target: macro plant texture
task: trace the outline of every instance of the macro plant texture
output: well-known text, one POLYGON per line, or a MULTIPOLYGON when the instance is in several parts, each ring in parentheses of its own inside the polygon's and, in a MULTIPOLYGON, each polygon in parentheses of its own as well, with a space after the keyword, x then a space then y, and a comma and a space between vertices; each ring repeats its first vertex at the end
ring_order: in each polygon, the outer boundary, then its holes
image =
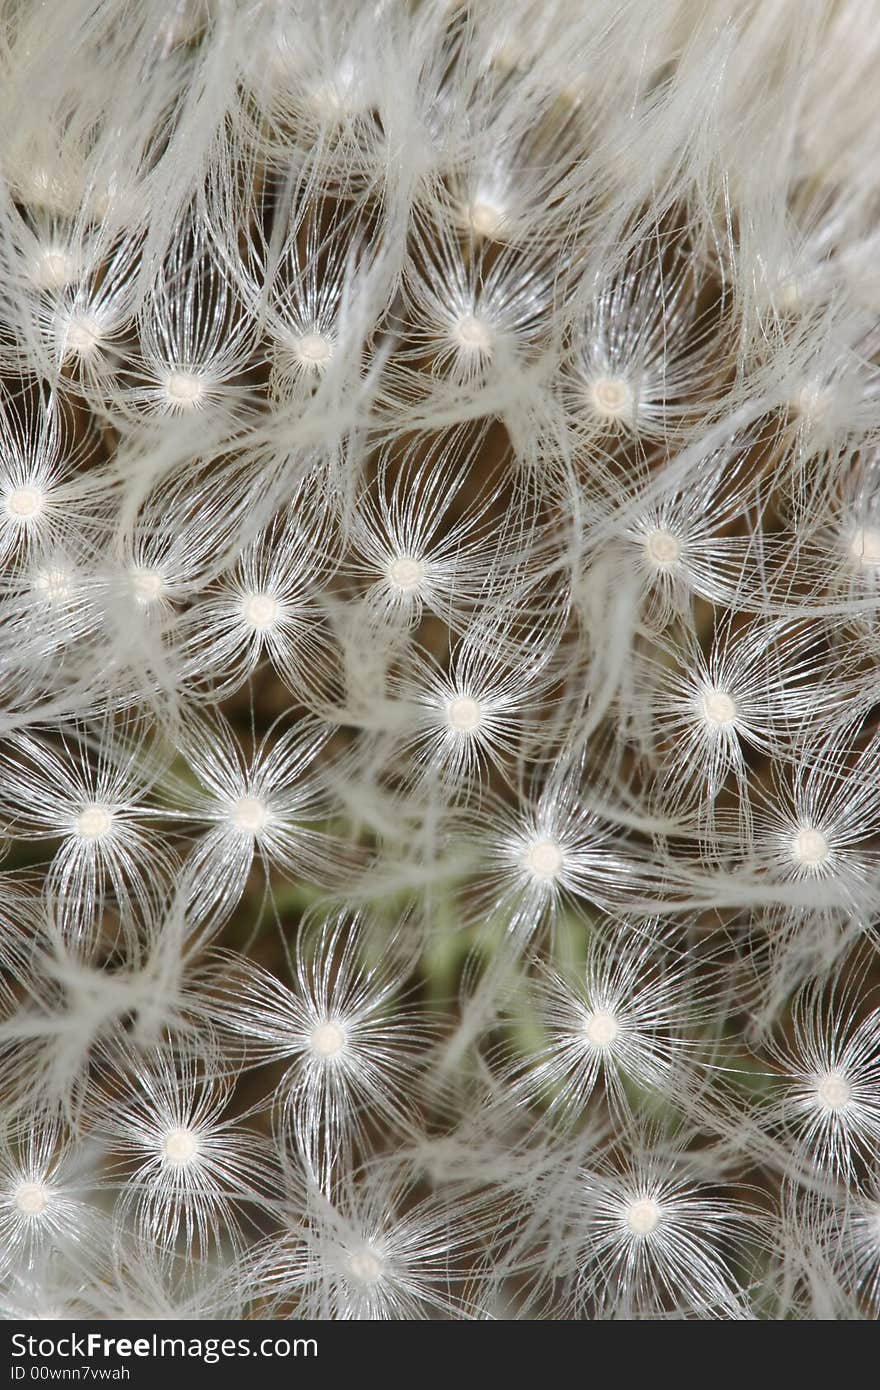
POLYGON ((424 1319, 873 1319, 880 1311, 880 132, 880 11, 868 0, 4 0, 0 12, 0 1277, 4 1317, 424 1319))

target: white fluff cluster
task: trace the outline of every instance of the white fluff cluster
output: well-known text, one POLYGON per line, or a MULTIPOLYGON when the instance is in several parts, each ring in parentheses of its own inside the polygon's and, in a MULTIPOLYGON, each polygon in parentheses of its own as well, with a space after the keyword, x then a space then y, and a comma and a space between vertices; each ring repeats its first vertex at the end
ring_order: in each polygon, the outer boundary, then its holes
POLYGON ((880 127, 880 26, 867 0, 63 0, 5 0, 0 9, 0 718, 0 1278, 5 1316, 416 1318, 870 1318, 880 1313, 880 667, 880 127))

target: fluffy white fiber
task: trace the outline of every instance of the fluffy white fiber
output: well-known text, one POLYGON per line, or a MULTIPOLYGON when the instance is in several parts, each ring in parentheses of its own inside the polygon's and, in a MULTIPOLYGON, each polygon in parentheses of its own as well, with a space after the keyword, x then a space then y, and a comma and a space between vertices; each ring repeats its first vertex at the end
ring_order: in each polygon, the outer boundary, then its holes
POLYGON ((0 1300, 5 1317, 871 1319, 880 1312, 880 126, 880 15, 864 0, 65 0, 0 4, 0 883, 0 1300))

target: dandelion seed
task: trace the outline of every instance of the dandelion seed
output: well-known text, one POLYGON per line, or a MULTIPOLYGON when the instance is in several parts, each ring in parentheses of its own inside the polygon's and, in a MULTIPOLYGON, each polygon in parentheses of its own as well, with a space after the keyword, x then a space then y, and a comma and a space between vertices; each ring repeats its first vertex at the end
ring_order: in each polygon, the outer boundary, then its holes
POLYGON ((43 491, 37 487, 25 486, 16 488, 5 494, 4 499, 4 504, 7 514, 14 522, 25 524, 34 520, 40 516, 44 508, 45 498, 43 491))
POLYGON ((614 1014, 606 1010, 599 1010, 589 1015, 584 1024, 584 1032, 589 1042, 594 1046, 601 1049, 610 1047, 617 1038, 619 1031, 619 1024, 614 1014))
POLYGON ((96 317, 84 314, 77 316, 71 316, 68 320, 64 337, 65 351, 80 357, 92 357, 101 346, 104 336, 100 322, 96 317))
POLYGON ((75 827, 77 835, 86 840, 96 840, 105 838, 112 833, 114 822, 114 814, 112 808, 101 803, 89 803, 76 817, 75 827))
POLYGON ((382 1276, 384 1269, 384 1262, 372 1249, 366 1248, 351 1255, 348 1262, 349 1268, 356 1279, 367 1285, 375 1284, 382 1276))
POLYGON ((230 819, 237 828, 248 835, 258 835, 266 826, 270 817, 270 812, 262 800, 256 797, 247 796, 238 799, 233 805, 230 811, 230 819))
POLYGON ((702 389, 703 398, 711 394, 710 380, 717 316, 708 316, 701 322, 696 313, 697 291, 693 263, 682 246, 675 247, 666 266, 660 240, 649 237, 636 246, 620 276, 584 288, 585 308, 562 383, 562 394, 577 428, 590 435, 597 431, 624 431, 647 439, 665 436, 685 417, 687 396, 702 389))
POLYGON ((475 314, 465 314, 457 321, 452 332, 453 339, 458 346, 466 352, 486 355, 491 351, 492 339, 491 331, 485 321, 475 314))
POLYGON ((710 686, 701 697, 700 704, 702 715, 707 724, 714 727, 725 728, 735 723, 737 716, 737 710, 736 701, 727 691, 710 686))
POLYGON ((324 1020, 313 1028, 310 1037, 310 1045, 314 1053, 320 1058, 329 1059, 335 1057, 342 1052, 346 1045, 346 1037, 345 1030, 338 1024, 332 1020, 324 1020))
POLYGON ((849 1192, 836 1203, 832 1218, 826 1233, 826 1245, 833 1263, 857 1297, 866 1299, 869 1310, 876 1311, 880 1302, 880 1199, 876 1172, 870 1175, 864 1191, 849 1192))
POLYGON ((502 1075, 514 1098, 532 1105, 545 1104, 550 1115, 566 1123, 577 1121, 601 1076, 609 1102, 616 1113, 624 1114, 630 1109, 624 1078, 651 1092, 673 1097, 677 1087, 693 1082, 699 1053, 695 1030, 708 1013, 712 991, 709 970, 701 981, 689 976, 687 962, 664 957, 648 940, 642 943, 623 941, 616 953, 610 943, 591 941, 582 979, 567 975, 542 962, 534 993, 535 1014, 548 1034, 546 1042, 525 1062, 512 1062, 502 1075))
POLYGON ((488 238, 497 238, 505 223, 505 214, 504 209, 484 199, 477 199, 466 210, 467 219, 472 229, 480 236, 488 238))
POLYGON ((447 719, 449 726, 455 733, 468 736, 476 732, 482 721, 482 716, 479 702, 470 696, 466 695, 458 695, 447 704, 447 719))
POLYGON ((271 1182, 271 1166, 257 1136, 224 1117, 231 1087, 229 1075, 213 1075, 210 1053, 201 1056, 185 1053, 174 1061, 161 1049, 146 1058, 128 1057, 130 1079, 121 1092, 91 1099, 92 1121, 122 1165, 122 1211, 133 1216, 138 1234, 161 1259, 173 1259, 176 1242, 183 1241, 182 1253, 187 1262, 205 1258, 225 1240, 241 1241, 238 1209, 263 1201, 267 1182, 271 1182))
POLYGON ((830 848, 827 838, 822 832, 810 826, 805 826, 799 829, 792 842, 792 854, 797 863, 809 867, 817 867, 823 864, 829 856, 830 848))
POLYGON ((671 531, 660 529, 646 533, 644 540, 645 553, 650 563, 659 570, 671 569, 680 561, 682 553, 682 543, 671 531))
POLYGON ((592 407, 598 417, 604 420, 615 421, 631 421, 634 416, 634 396, 631 387, 622 379, 600 377, 590 384, 589 395, 592 407))
POLYGON ((31 1182, 22 1184, 14 1190, 13 1200, 16 1208, 24 1217, 37 1218, 46 1210, 51 1200, 50 1193, 44 1184, 31 1182))
POLYGON ((166 1161, 173 1167, 187 1166, 199 1155, 200 1146, 198 1134, 190 1129, 172 1129, 165 1137, 163 1144, 163 1150, 166 1161))
POLYGON ((529 872, 538 880, 555 880, 559 875, 564 865, 564 853, 558 844, 552 840, 546 839, 539 839, 528 848, 525 854, 524 861, 529 872))
POLYGON ((183 409, 193 409, 200 405, 205 393, 204 381, 196 374, 182 370, 178 370, 169 374, 166 379, 164 387, 169 404, 172 408, 183 409))
POLYGON ((798 991, 792 1009, 794 1036, 791 1045, 768 1040, 770 1054, 784 1075, 778 1095, 769 1101, 765 1121, 770 1132, 787 1132, 798 1153, 847 1179, 851 1176, 860 1157, 871 1155, 880 1135, 880 1017, 875 1009, 857 1023, 851 1012, 846 990, 831 989, 826 995, 815 982, 798 991))
POLYGON ((534 800, 523 799, 523 807, 513 812, 506 807, 485 806, 473 836, 480 849, 481 910, 508 923, 513 939, 532 936, 543 923, 557 921, 567 911, 578 912, 581 901, 588 901, 609 909, 615 900, 623 901, 638 890, 641 869, 626 840, 584 806, 581 760, 559 758, 534 800))
POLYGON ((170 781, 169 791, 179 812, 203 827, 188 861, 187 874, 194 914, 202 921, 223 920, 237 906, 255 860, 289 875, 328 882, 352 869, 354 859, 348 847, 321 828, 329 813, 328 793, 313 765, 330 736, 330 728, 302 723, 277 737, 270 735, 258 745, 251 759, 246 759, 229 726, 216 715, 208 720, 193 720, 186 725, 184 747, 194 776, 170 781))
MULTIPOLYGON (((167 256, 157 268, 152 288, 138 315, 140 343, 139 361, 128 358, 103 385, 103 394, 125 415, 185 415, 199 410, 220 418, 229 409, 247 410, 248 392, 238 381, 253 360, 253 329, 240 314, 223 265, 218 260, 212 238, 203 220, 193 211, 183 217, 167 256)), ((111 306, 122 315, 126 307, 126 267, 122 267, 119 304, 111 306)))
POLYGON ((303 367, 319 371, 328 364, 333 355, 333 345, 330 339, 319 333, 303 334, 296 342, 292 350, 303 367))
POLYGON ((99 490, 77 478, 77 469, 92 448, 88 437, 75 448, 67 437, 57 397, 36 394, 0 399, 0 422, 3 431, 0 446, 0 557, 7 559, 48 559, 51 551, 79 549, 100 524, 103 512, 99 490))
POLYGON ((370 585, 366 595, 370 606, 384 615, 417 622, 425 607, 455 628, 466 625, 468 614, 485 599, 506 568, 513 574, 522 554, 519 520, 502 527, 491 517, 504 486, 503 470, 486 477, 478 459, 480 441, 455 433, 423 442, 407 451, 400 463, 387 452, 379 459, 375 489, 367 490, 357 504, 352 527, 352 554, 342 563, 370 585), (468 506, 462 510, 457 503, 467 490, 468 506))
POLYGON ((847 758, 836 731, 808 742, 790 778, 781 765, 774 769, 775 793, 763 795, 756 810, 757 846, 762 859, 777 881, 809 881, 815 890, 812 901, 787 909, 791 930, 801 930, 807 922, 830 923, 843 910, 864 930, 869 928, 869 918, 864 909, 865 895, 875 869, 872 843, 879 750, 874 741, 847 758))
POLYGON ((165 588, 165 582, 164 577, 158 569, 146 566, 132 566, 129 571, 129 581, 131 588, 138 603, 147 606, 154 604, 162 598, 165 588))
POLYGON ((637 1237, 648 1237, 655 1231, 662 1218, 662 1211, 659 1205, 651 1198, 642 1198, 630 1203, 625 1212, 625 1219, 627 1227, 637 1237))
POLYGON ((388 580, 392 586, 404 593, 409 593, 419 588, 425 578, 425 569, 423 563, 415 557, 407 555, 403 555, 391 560, 387 567, 388 580))
MULTIPOLYGON (((503 250, 499 258, 484 269, 483 263, 488 253, 485 241, 477 244, 473 260, 465 257, 451 222, 439 228, 418 227, 416 258, 408 267, 405 286, 406 313, 413 337, 398 358, 401 370, 409 360, 431 355, 433 375, 465 384, 483 379, 488 368, 500 358, 527 357, 541 336, 553 301, 554 290, 549 255, 539 264, 525 265, 503 250)), ((402 383, 409 381, 404 372, 402 383)))
POLYGON ((819 1079, 816 1088, 816 1093, 822 1106, 831 1111, 838 1111, 843 1109, 849 1104, 852 1097, 852 1089, 850 1084, 843 1075, 837 1072, 830 1072, 819 1079))
POLYGON ((463 1195, 451 1207, 438 1194, 413 1200, 415 1183, 405 1167, 394 1166, 366 1176, 362 1183, 353 1182, 349 1173, 341 1177, 332 1203, 314 1199, 309 1205, 305 1231, 282 1242, 267 1243, 259 1268, 259 1287, 274 1307, 282 1307, 287 1298, 299 1296, 299 1307, 310 1315, 357 1320, 475 1316, 477 1306, 466 1277, 467 1264, 479 1248, 479 1232, 492 1217, 490 1205, 478 1197, 463 1195))
MULTIPOLYGON (((745 792, 746 770, 744 744, 786 756, 796 729, 802 739, 835 704, 835 686, 822 651, 820 634, 814 629, 793 627, 784 622, 741 626, 734 636, 725 622, 716 632, 708 658, 689 635, 673 649, 665 640, 657 644, 661 665, 648 661, 645 673, 649 680, 657 672, 657 692, 644 697, 654 703, 654 728, 668 780, 670 799, 700 796, 707 817, 727 775, 732 773, 740 790, 740 816, 746 825, 751 817, 751 798, 745 792), (820 680, 827 670, 829 680, 820 680)), ((789 846, 800 828, 794 826, 789 836, 789 846)))
MULTIPOLYGON (((317 931, 297 940, 294 988, 241 960, 239 980, 225 982, 217 1018, 243 1038, 250 1053, 288 1062, 288 1069, 277 1095, 285 1135, 292 1137, 322 1188, 362 1132, 372 1107, 380 1106, 385 1117, 405 1131, 409 1118, 396 1097, 405 1076, 411 1081, 427 1038, 427 1029, 412 1009, 391 1006, 402 981, 402 970, 391 956, 368 968, 357 960, 365 925, 342 915, 316 922, 317 931)), ((402 1094, 412 1094, 405 1085, 402 1094)))
POLYGON ((321 552, 323 522, 313 533, 301 525, 293 510, 288 517, 278 518, 254 544, 245 550, 232 576, 214 588, 190 614, 191 633, 186 644, 187 669, 193 677, 220 680, 217 692, 237 689, 258 666, 262 657, 267 655, 287 685, 311 707, 320 699, 328 700, 333 686, 334 659, 328 626, 315 597, 315 578, 328 568, 328 556, 321 552))
POLYGON ((242 614, 246 622, 258 632, 262 632, 272 629, 279 620, 280 608, 278 601, 270 594, 266 593, 247 594, 242 600, 241 605, 242 614))
POLYGON ((742 1319, 747 1316, 745 1296, 733 1273, 734 1260, 748 1247, 749 1221, 733 1202, 722 1200, 658 1155, 650 1154, 631 1159, 624 1174, 612 1174, 604 1164, 597 1174, 584 1173, 580 1279, 574 1302, 583 1311, 583 1300, 595 1299, 600 1307, 607 1304, 623 1317, 656 1316, 669 1301, 674 1308, 687 1309, 692 1316, 742 1319))
POLYGON ((86 1269, 97 1256, 102 1241, 108 1233, 96 1208, 91 1203, 95 1178, 92 1168, 93 1152, 78 1147, 53 1117, 32 1111, 24 1115, 24 1128, 18 1133, 6 1131, 0 1141, 0 1268, 7 1279, 11 1271, 27 1274, 40 1283, 45 1260, 58 1264, 65 1256, 77 1256, 86 1269))
POLYGON ((147 758, 141 767, 136 756, 147 738, 145 726, 115 729, 111 719, 94 729, 96 743, 92 762, 82 757, 88 735, 84 728, 71 732, 67 745, 57 749, 46 741, 22 735, 10 740, 0 755, 3 771, 4 805, 14 816, 19 833, 36 838, 61 838, 47 879, 58 899, 59 920, 64 931, 87 940, 110 899, 116 902, 126 919, 137 909, 147 912, 154 892, 170 871, 175 858, 157 836, 148 832, 146 800, 152 779, 147 758))

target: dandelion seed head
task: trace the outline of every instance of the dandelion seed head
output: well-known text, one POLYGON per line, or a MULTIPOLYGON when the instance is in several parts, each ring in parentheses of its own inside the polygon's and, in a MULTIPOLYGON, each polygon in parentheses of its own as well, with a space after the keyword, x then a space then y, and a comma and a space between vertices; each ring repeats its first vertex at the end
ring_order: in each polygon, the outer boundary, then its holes
POLYGON ((164 1138, 162 1146, 163 1155, 167 1163, 173 1167, 180 1168, 188 1166, 197 1156, 200 1150, 200 1142, 198 1134, 190 1128, 184 1127, 179 1127, 168 1132, 164 1138))
POLYGON ((312 1029, 309 1041, 312 1052, 319 1058, 326 1061, 338 1057, 343 1051, 347 1044, 347 1036, 346 1031, 341 1024, 332 1019, 325 1019, 320 1022, 312 1029))
POLYGON ((731 5, 629 5, 293 4, 179 0, 124 8, 73 0, 66 6, 11 5, 2 61, 16 110, 4 152, 0 422, 0 818, 14 850, 0 888, 0 1264, 9 1310, 181 1318, 856 1319, 880 1307, 880 1016, 874 990, 880 934, 880 733, 875 716, 880 630, 880 331, 870 92, 877 54, 857 0, 800 24, 797 0, 731 24, 731 5), (754 157, 765 131, 787 131, 771 163, 754 157), (729 1079, 757 1067, 778 1085, 745 1089, 729 1079))
POLYGON ((661 1217, 661 1209, 657 1202, 650 1198, 640 1198, 631 1202, 626 1206, 624 1214, 625 1223, 632 1234, 641 1238, 649 1237, 658 1227, 661 1217))
POLYGON ((447 704, 446 711, 447 722, 450 729, 458 734, 469 736, 475 733, 481 725, 482 719, 482 713, 479 703, 471 697, 466 695, 458 695, 447 704))
POLYGON ((76 833, 81 839, 89 841, 98 841, 109 835, 113 829, 114 819, 114 814, 111 807, 103 803, 94 802, 87 805, 81 810, 76 819, 75 826, 76 833))
POLYGON ((533 877, 540 880, 548 881, 557 878, 563 868, 564 856, 561 848, 553 839, 539 839, 532 844, 525 853, 524 860, 526 867, 533 877))
POLYGON ((265 592, 249 593, 243 597, 240 608, 241 614, 245 622, 256 631, 262 632, 271 630, 277 624, 280 614, 280 606, 278 601, 272 594, 265 592))
POLYGON ((40 1216, 48 1207, 50 1200, 50 1195, 46 1186, 38 1182, 26 1182, 19 1185, 15 1190, 13 1199, 15 1206, 19 1213, 26 1217, 33 1218, 40 1216))

